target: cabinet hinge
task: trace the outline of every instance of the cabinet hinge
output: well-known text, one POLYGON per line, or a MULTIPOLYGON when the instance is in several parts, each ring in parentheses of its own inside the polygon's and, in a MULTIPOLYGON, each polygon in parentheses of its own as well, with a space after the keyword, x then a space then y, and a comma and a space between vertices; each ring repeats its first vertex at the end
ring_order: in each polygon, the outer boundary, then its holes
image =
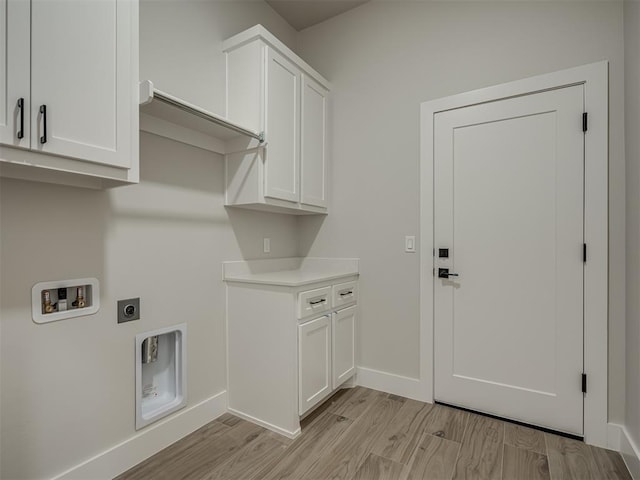
POLYGON ((587 376, 584 372, 582 375, 582 393, 587 393, 587 376))
POLYGON ((588 113, 586 112, 584 112, 582 118, 582 124, 583 132, 586 132, 588 129, 588 113))
POLYGON ((587 247, 586 243, 583 243, 583 262, 586 263, 587 261, 587 247))

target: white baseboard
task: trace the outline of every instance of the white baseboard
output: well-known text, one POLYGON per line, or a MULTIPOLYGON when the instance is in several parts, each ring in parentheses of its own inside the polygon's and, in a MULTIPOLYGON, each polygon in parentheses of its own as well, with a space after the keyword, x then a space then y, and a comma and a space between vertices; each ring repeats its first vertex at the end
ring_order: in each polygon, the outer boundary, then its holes
POLYGON ((615 451, 620 452, 621 439, 622 433, 622 425, 617 424, 613 423, 608 423, 607 428, 607 443, 606 447, 611 450, 615 451))
POLYGON ((292 432, 279 427, 242 412, 229 407, 228 412, 240 418, 248 421, 263 427, 267 429, 291 439, 294 439, 300 435, 301 429, 299 428, 292 432))
POLYGON ((423 389, 419 379, 412 378, 375 370, 362 367, 358 367, 356 381, 357 385, 421 401, 425 401, 423 389))
POLYGON ((620 425, 621 436, 620 434, 620 452, 630 472, 633 479, 636 480, 640 480, 640 450, 633 440, 630 437, 625 427, 620 425))
POLYGON ((120 474, 173 443, 225 413, 227 402, 227 392, 223 391, 191 407, 185 409, 166 419, 146 428, 132 437, 117 445, 56 476, 51 480, 111 479, 120 474))

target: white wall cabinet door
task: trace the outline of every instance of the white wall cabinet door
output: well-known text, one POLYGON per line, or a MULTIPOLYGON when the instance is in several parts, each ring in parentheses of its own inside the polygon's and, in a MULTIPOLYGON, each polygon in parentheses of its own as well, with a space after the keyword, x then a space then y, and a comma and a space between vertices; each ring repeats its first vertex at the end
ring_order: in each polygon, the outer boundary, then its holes
POLYGON ((265 211, 296 214, 327 213, 327 167, 329 155, 327 145, 330 83, 259 24, 226 40, 222 45, 226 55, 227 79, 227 115, 229 119, 264 133, 265 143, 259 154, 261 158, 256 162, 256 154, 239 151, 229 152, 226 156, 226 205, 265 211))
POLYGON ((301 123, 301 204, 323 207, 327 206, 326 182, 327 170, 327 113, 328 91, 308 76, 303 74, 302 78, 301 123))
POLYGON ((15 146, 28 148, 30 136, 29 113, 30 100, 29 96, 30 74, 30 5, 28 1, 22 0, 0 0, 0 38, 7 41, 0 42, 0 143, 15 146))
POLYGON ((334 390, 355 374, 355 339, 356 317, 356 306, 352 306, 332 314, 332 324, 333 348, 332 352, 333 386, 334 390))
POLYGON ((132 2, 128 0, 109 0, 74 2, 59 0, 31 0, 31 148, 35 150, 125 168, 131 166, 131 145, 133 132, 131 106, 135 99, 134 84, 131 80, 134 70, 132 52, 132 2))
POLYGON ((331 373, 331 316, 324 316, 298 326, 299 336, 298 340, 299 356, 299 414, 302 415, 322 400, 332 391, 331 373))
POLYGON ((300 96, 299 89, 301 76, 299 70, 294 64, 272 49, 267 46, 266 63, 266 107, 265 134, 268 144, 265 156, 265 196, 286 201, 298 202, 300 198, 299 185, 299 168, 300 162, 299 139, 299 116, 300 112, 299 101, 300 96))

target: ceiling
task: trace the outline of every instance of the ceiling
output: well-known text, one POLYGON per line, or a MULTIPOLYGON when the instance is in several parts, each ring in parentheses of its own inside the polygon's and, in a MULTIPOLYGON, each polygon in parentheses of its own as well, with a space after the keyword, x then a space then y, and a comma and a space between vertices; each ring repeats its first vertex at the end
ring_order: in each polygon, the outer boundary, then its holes
POLYGON ((333 17, 345 12, 357 6, 367 2, 369 0, 266 0, 267 3, 295 29, 299 31, 333 17))

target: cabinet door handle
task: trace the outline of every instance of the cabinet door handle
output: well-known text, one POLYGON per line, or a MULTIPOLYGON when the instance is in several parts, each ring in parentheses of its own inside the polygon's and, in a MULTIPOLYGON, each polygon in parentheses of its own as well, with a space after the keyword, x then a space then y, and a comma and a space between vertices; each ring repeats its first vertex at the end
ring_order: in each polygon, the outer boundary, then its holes
POLYGON ((46 105, 41 105, 40 108, 40 113, 42 114, 43 126, 43 134, 40 138, 40 143, 44 145, 47 141, 47 109, 46 105))
POLYGON ((348 292, 343 292, 339 294, 340 296, 345 297, 343 296, 348 296, 353 294, 353 291, 346 291, 348 292))
POLYGON ((324 299, 322 299, 315 301, 310 301, 309 304, 312 305, 317 305, 326 302, 326 299, 322 298, 324 299))
POLYGON ((19 129, 16 134, 16 135, 18 139, 22 139, 24 136, 24 98, 19 98, 17 102, 17 106, 19 110, 19 129))

